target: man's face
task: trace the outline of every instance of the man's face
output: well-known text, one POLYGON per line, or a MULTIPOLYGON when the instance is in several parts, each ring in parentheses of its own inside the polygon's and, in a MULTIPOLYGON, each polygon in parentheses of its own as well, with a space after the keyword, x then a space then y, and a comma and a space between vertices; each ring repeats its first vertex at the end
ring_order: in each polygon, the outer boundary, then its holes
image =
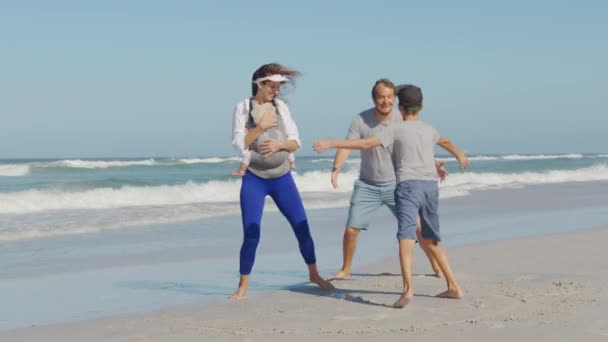
POLYGON ((395 98, 395 94, 393 89, 386 86, 382 84, 378 84, 376 88, 375 94, 374 98, 375 110, 382 115, 386 115, 390 114, 393 109, 395 98))

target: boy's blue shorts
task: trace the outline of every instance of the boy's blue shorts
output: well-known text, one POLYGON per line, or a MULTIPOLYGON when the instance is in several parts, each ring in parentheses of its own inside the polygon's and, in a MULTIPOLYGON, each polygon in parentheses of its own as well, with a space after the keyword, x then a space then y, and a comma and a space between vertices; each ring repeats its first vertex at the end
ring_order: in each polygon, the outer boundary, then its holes
POLYGON ((419 215, 421 222, 421 233, 423 238, 441 241, 438 211, 438 200, 439 194, 437 181, 419 180, 408 180, 403 182, 398 183, 395 190, 395 201, 398 224, 398 231, 397 236, 398 240, 417 240, 416 234, 417 218, 419 215))

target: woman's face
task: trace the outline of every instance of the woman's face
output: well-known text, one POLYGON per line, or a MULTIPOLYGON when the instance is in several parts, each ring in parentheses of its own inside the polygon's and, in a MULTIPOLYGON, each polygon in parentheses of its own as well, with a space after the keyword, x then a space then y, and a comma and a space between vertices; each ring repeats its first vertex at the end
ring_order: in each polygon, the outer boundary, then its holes
POLYGON ((278 94, 280 89, 281 83, 267 80, 262 82, 258 85, 258 92, 256 97, 263 102, 270 102, 278 94))

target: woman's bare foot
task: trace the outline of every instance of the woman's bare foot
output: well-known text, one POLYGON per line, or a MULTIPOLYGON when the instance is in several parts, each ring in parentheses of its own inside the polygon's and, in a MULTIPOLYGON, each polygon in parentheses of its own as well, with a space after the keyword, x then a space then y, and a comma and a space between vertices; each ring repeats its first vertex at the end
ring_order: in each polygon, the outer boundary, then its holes
POLYGON ((240 300, 246 298, 247 294, 247 288, 243 288, 239 287, 229 298, 232 300, 240 300))
POLYGON ((444 276, 441 270, 434 270, 435 274, 434 273, 435 277, 440 278, 444 278, 444 276))
POLYGON ((345 271, 341 270, 329 278, 328 277, 328 281, 337 280, 341 280, 350 279, 350 273, 346 273, 345 271))
POLYGON ((408 305, 411 301, 413 297, 413 294, 409 293, 410 294, 403 293, 400 297, 393 305, 394 308, 398 308, 401 309, 408 305))
POLYGON ((310 277, 310 281, 316 284, 320 287, 325 290, 332 290, 336 288, 329 282, 330 281, 325 280, 319 276, 318 275, 316 276, 312 276, 310 277))
POLYGON ((239 283, 237 289, 230 297, 231 300, 240 300, 246 298, 247 294, 248 286, 249 274, 241 274, 239 279, 239 283))
POLYGON ((464 297, 464 293, 459 289, 461 288, 457 288, 453 289, 449 289, 437 295, 436 296, 436 297, 443 298, 457 299, 461 299, 464 297))

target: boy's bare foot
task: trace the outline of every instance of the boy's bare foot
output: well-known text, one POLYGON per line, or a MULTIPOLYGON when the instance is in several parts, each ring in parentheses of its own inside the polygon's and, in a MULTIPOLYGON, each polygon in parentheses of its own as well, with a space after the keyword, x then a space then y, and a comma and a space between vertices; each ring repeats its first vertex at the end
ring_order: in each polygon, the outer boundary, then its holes
POLYGON ((437 295, 436 296, 436 297, 443 298, 457 299, 461 299, 464 297, 464 293, 458 288, 454 289, 449 289, 437 295))
POLYGON ((246 298, 247 294, 247 289, 245 288, 241 288, 239 287, 229 298, 232 300, 240 300, 246 298))
POLYGON ((244 176, 245 172, 243 171, 237 170, 235 171, 234 171, 230 174, 233 176, 242 176, 240 177, 244 176))
POLYGON ((393 305, 394 308, 398 308, 401 309, 408 305, 411 301, 413 297, 413 295, 411 294, 405 294, 405 293, 400 296, 400 297, 393 305))
POLYGON ((350 273, 346 273, 345 271, 341 270, 332 276, 328 278, 328 281, 350 279, 350 273))
POLYGON ((314 276, 316 277, 310 277, 310 281, 316 284, 320 287, 325 290, 334 290, 335 288, 329 281, 325 280, 319 276, 314 276))

